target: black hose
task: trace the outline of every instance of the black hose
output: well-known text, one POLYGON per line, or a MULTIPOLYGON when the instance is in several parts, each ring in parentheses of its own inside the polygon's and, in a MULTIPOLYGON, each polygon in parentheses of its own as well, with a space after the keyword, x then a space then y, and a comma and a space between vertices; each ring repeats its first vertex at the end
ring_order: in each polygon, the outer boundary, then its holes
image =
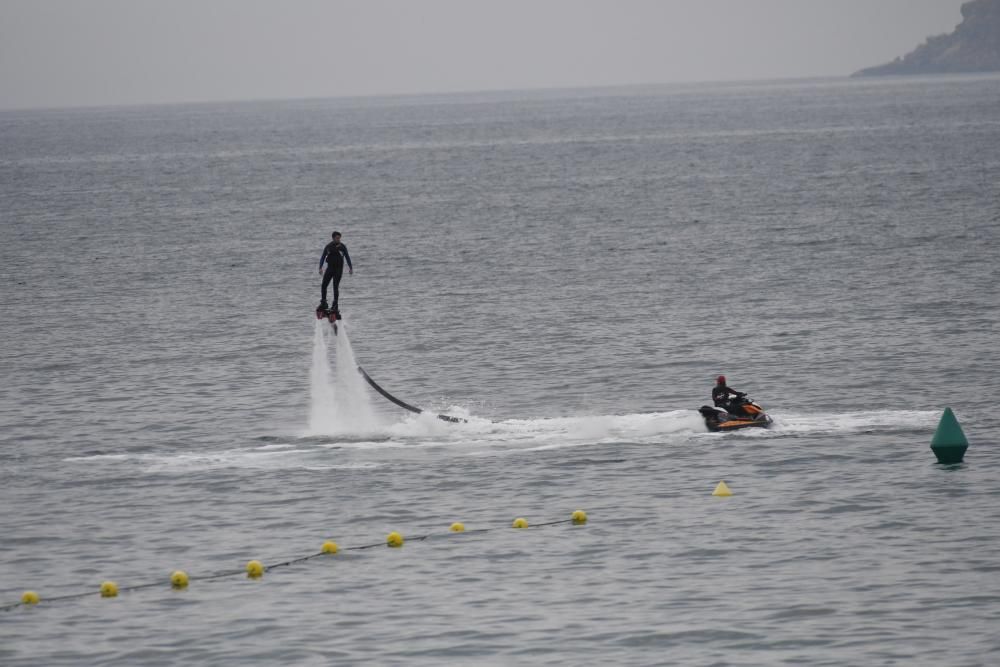
MULTIPOLYGON (((408 411, 420 414, 427 411, 409 404, 397 398, 388 392, 375 382, 359 364, 358 370, 371 387, 388 400, 398 406, 408 411)), ((438 414, 436 418, 453 423, 466 422, 467 420, 447 415, 438 414)))

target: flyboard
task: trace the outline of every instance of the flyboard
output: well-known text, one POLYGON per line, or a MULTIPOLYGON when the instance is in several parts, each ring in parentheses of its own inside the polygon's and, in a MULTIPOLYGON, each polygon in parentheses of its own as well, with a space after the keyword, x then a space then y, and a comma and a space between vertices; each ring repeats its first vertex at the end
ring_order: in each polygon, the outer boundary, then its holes
POLYGON ((316 308, 315 315, 318 320, 326 319, 329 320, 333 328, 335 335, 338 329, 337 322, 338 320, 342 320, 342 316, 336 303, 331 307, 328 308, 324 301, 316 308))
MULTIPOLYGON (((382 396, 394 404, 408 411, 419 414, 426 413, 427 411, 407 403, 389 393, 372 379, 359 364, 358 370, 368 384, 382 396)), ((316 309, 315 314, 318 320, 326 319, 330 321, 336 335, 338 329, 338 321, 344 319, 336 304, 332 307, 327 307, 325 303, 321 303, 316 309)), ((452 423, 462 423, 468 421, 461 418, 437 413, 436 417, 441 420, 452 423)))

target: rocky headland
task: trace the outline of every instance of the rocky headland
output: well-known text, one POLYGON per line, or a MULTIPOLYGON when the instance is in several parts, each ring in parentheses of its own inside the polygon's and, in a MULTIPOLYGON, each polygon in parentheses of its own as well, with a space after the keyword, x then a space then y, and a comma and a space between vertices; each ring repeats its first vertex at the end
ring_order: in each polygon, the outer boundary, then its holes
POLYGON ((928 37, 925 43, 906 55, 886 64, 860 70, 851 76, 863 76, 956 73, 1000 71, 1000 0, 973 0, 960 6, 963 19, 951 33, 928 37))

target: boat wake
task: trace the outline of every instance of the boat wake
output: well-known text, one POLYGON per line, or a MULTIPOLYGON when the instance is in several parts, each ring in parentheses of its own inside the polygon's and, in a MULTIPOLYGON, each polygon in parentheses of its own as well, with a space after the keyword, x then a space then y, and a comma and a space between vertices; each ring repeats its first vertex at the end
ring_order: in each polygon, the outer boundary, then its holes
POLYGON ((760 444, 769 439, 866 433, 890 434, 932 430, 939 415, 934 411, 871 411, 840 413, 772 413, 776 421, 771 429, 750 429, 729 433, 709 433, 696 410, 676 410, 667 412, 503 420, 495 421, 476 417, 457 407, 448 412, 465 416, 467 422, 444 423, 431 413, 408 415, 387 423, 364 422, 370 432, 269 436, 252 445, 208 452, 112 452, 65 458, 65 462, 102 470, 110 466, 138 467, 142 473, 179 473, 220 469, 282 470, 293 469, 363 472, 391 465, 415 452, 435 449, 447 452, 446 456, 492 456, 531 453, 575 447, 620 447, 630 445, 657 447, 689 446, 710 447, 716 444, 752 440, 760 444))
POLYGON ((123 465, 139 466, 146 473, 240 468, 260 470, 290 469, 365 471, 391 464, 411 451, 430 448, 449 450, 457 456, 491 456, 586 446, 595 447, 632 445, 662 447, 694 445, 708 447, 727 440, 737 443, 744 439, 760 440, 855 433, 895 433, 932 429, 938 417, 937 412, 884 410, 836 413, 771 412, 775 424, 769 429, 745 429, 730 433, 709 433, 700 412, 692 409, 647 413, 494 420, 478 417, 462 407, 452 407, 446 412, 459 418, 455 421, 444 421, 433 413, 377 412, 371 404, 374 396, 358 368, 346 327, 342 323, 337 334, 323 321, 317 321, 313 340, 308 425, 303 433, 264 435, 254 444, 224 450, 193 452, 104 452, 63 459, 74 464, 102 466, 123 465))

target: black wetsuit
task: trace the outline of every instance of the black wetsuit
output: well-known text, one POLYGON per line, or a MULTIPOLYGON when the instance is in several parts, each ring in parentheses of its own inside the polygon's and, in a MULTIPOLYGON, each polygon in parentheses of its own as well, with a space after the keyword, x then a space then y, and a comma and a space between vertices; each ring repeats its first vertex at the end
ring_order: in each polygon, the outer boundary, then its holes
POLYGON ((321 256, 319 267, 321 270, 325 260, 327 268, 323 276, 321 291, 322 302, 326 304, 328 287, 331 281, 333 282, 333 305, 337 306, 339 298, 339 284, 342 276, 345 259, 349 268, 353 269, 348 251, 345 245, 339 242, 333 241, 325 247, 321 256))
POLYGON ((725 385, 716 384, 712 390, 712 398, 715 406, 724 408, 729 412, 733 414, 741 414, 742 410, 735 403, 730 401, 729 396, 734 395, 738 398, 744 395, 743 394, 725 385))

